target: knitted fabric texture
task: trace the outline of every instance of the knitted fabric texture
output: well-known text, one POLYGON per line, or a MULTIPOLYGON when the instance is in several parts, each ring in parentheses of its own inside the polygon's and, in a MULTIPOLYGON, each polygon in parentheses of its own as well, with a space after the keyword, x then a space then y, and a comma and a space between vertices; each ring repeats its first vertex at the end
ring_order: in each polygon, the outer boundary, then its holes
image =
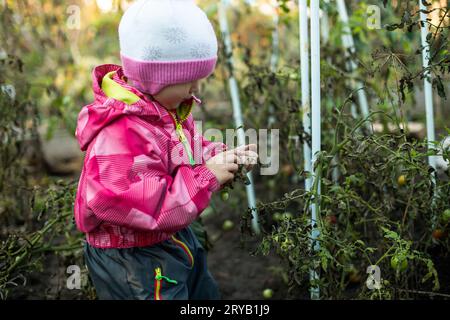
POLYGON ((132 80, 134 86, 141 91, 152 95, 157 93, 168 85, 189 82, 207 77, 213 72, 217 61, 217 52, 218 48, 217 39, 213 28, 205 13, 197 6, 193 0, 141 0, 136 2, 127 9, 120 22, 119 31, 120 53, 125 76, 132 80))

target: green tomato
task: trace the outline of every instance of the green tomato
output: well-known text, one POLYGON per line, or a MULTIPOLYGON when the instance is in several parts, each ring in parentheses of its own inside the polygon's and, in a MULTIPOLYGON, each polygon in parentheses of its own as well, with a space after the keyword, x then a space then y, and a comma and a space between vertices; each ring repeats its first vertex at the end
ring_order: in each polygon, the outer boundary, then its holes
POLYGON ((280 247, 283 252, 287 252, 292 249, 293 245, 293 241, 287 238, 281 243, 280 247))
POLYGON ((289 212, 285 212, 283 215, 283 218, 287 219, 291 219, 293 218, 293 214, 289 212))
POLYGON ((222 191, 221 194, 221 198, 223 201, 227 201, 229 198, 229 192, 227 191, 222 191))
POLYGON ((274 221, 280 221, 282 219, 282 215, 278 212, 277 212, 273 214, 272 217, 274 221))
POLYGON ((273 297, 273 290, 268 288, 269 289, 265 289, 263 292, 263 296, 265 299, 269 299, 273 297))
POLYGON ((222 226, 222 228, 224 231, 228 231, 232 229, 233 229, 234 225, 234 223, 230 220, 225 220, 222 226))
POLYGON ((408 262, 406 257, 402 256, 393 256, 391 259, 391 267, 395 270, 401 271, 405 271, 406 270, 408 266, 408 262))
POLYGON ((270 189, 274 189, 276 187, 276 183, 274 179, 272 179, 268 181, 268 186, 270 189))
POLYGON ((442 222, 445 223, 449 223, 450 221, 450 209, 446 209, 443 214, 442 217, 442 222))

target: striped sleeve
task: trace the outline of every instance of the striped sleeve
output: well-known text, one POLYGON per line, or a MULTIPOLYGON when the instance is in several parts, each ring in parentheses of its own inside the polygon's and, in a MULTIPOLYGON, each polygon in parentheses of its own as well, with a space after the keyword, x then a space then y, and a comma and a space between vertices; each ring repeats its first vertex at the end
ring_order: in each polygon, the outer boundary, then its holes
POLYGON ((102 139, 101 135, 109 134, 105 129, 96 140, 92 156, 86 161, 86 197, 88 209, 100 220, 117 225, 144 231, 160 231, 172 233, 182 229, 195 220, 198 216, 208 205, 212 193, 220 188, 218 181, 212 172, 203 164, 195 166, 185 165, 179 165, 174 173, 168 174, 164 163, 147 139, 136 141, 136 136, 133 137, 133 144, 129 144, 129 139, 116 138, 113 143, 105 143, 106 139, 102 139), (139 149, 132 148, 139 145, 139 149))

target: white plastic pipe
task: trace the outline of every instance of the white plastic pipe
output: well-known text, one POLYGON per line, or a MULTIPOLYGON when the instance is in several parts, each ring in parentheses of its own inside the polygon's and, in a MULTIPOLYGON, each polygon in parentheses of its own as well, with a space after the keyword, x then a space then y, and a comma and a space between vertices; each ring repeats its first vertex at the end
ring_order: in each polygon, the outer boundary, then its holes
MULTIPOLYGON (((279 25, 279 19, 277 7, 274 7, 273 21, 272 42, 272 52, 270 60, 270 68, 271 72, 275 72, 277 68, 279 57, 279 33, 278 29, 279 25)), ((270 128, 275 123, 276 119, 274 115, 274 110, 273 105, 269 105, 268 127, 270 128)), ((268 140, 269 146, 269 150, 272 150, 270 145, 271 139, 268 140)))
MULTIPOLYGON (((271 72, 275 73, 277 69, 279 58, 279 20, 277 4, 276 2, 274 5, 274 10, 272 18, 273 19, 272 42, 272 51, 270 61, 270 68, 271 72)), ((268 129, 272 129, 273 124, 276 122, 275 109, 271 103, 268 108, 268 119, 267 126, 268 124, 268 129)), ((270 137, 267 141, 268 150, 271 150, 271 156, 273 155, 272 150, 272 140, 270 137)))
MULTIPOLYGON (((355 51, 355 47, 349 24, 349 19, 346 6, 344 0, 337 0, 337 5, 339 16, 342 21, 343 25, 343 31, 342 38, 343 45, 346 50, 345 53, 348 58, 348 51, 353 52, 355 51)), ((361 115, 365 118, 369 116, 369 111, 368 102, 365 90, 361 89, 363 86, 361 82, 357 81, 352 81, 354 89, 359 89, 357 92, 360 107, 361 115)), ((356 70, 357 66, 355 62, 350 58, 348 65, 350 71, 356 70)), ((366 123, 366 126, 370 132, 371 128, 370 123, 366 123)), ((352 109, 352 113, 354 112, 352 109)))
POLYGON ((274 28, 272 32, 272 53, 270 63, 270 67, 272 72, 276 71, 277 65, 278 65, 279 55, 279 21, 278 10, 277 6, 275 6, 274 11, 275 11, 273 17, 273 26, 274 28))
MULTIPOLYGON (((431 74, 429 70, 426 70, 424 74, 424 91, 425 99, 426 121, 428 148, 434 148, 433 141, 435 141, 434 113, 433 102, 431 78, 431 74)), ((428 69, 430 62, 430 49, 429 45, 426 40, 428 33, 427 14, 422 11, 428 9, 424 6, 421 0, 419 0, 420 16, 420 20, 422 21, 421 32, 422 59, 423 67, 428 69)), ((436 156, 428 155, 428 164, 436 170, 436 156)), ((437 219, 436 215, 433 215, 431 220, 433 229, 436 227, 437 219)), ((435 184, 435 175, 436 177, 435 170, 432 174, 432 180, 435 184)), ((433 198, 434 203, 435 198, 433 198)))
MULTIPOLYGON (((312 145, 312 161, 313 167, 317 160, 317 156, 321 149, 321 108, 320 67, 320 8, 319 3, 321 2, 317 0, 310 3, 311 21, 311 95, 311 102, 312 110, 311 123, 312 145)), ((320 245, 317 240, 319 235, 319 231, 316 225, 317 217, 319 213, 319 208, 317 205, 317 198, 320 194, 320 182, 321 178, 316 172, 313 176, 312 185, 316 182, 318 183, 318 187, 316 196, 311 206, 311 217, 312 231, 311 236, 314 250, 320 250, 320 245)), ((311 295, 311 299, 320 299, 320 290, 318 286, 312 286, 310 290, 311 295)), ((320 277, 315 270, 311 270, 310 275, 311 280, 316 280, 320 277)))
MULTIPOLYGON (((232 103, 235 126, 237 129, 237 133, 238 145, 245 145, 245 131, 244 133, 242 114, 239 93, 237 82, 233 74, 231 72, 229 80, 229 84, 232 103)), ((219 6, 219 20, 221 32, 224 38, 226 55, 227 55, 228 62, 232 67, 234 64, 232 53, 231 38, 229 32, 228 22, 226 16, 226 10, 228 1, 222 0, 219 6)), ((258 221, 258 214, 256 210, 256 204, 253 180, 250 171, 247 175, 250 182, 250 184, 246 186, 248 205, 252 212, 252 225, 253 231, 257 234, 261 233, 258 221)))
MULTIPOLYGON (((321 10, 321 24, 320 22, 321 28, 321 37, 322 44, 324 44, 328 43, 329 39, 330 26, 329 25, 329 18, 327 13, 325 10, 321 10)), ((324 2, 329 4, 329 0, 325 0, 324 2)))
MULTIPOLYGON (((299 27, 300 59, 301 91, 302 121, 306 135, 311 136, 311 120, 310 113, 311 115, 310 102, 310 88, 309 65, 309 46, 308 23, 307 4, 307 0, 299 0, 299 27)), ((304 170, 307 172, 311 172, 312 168, 311 161, 311 147, 306 140, 303 145, 304 170)), ((305 178, 305 190, 308 191, 311 189, 311 184, 312 178, 305 178)))
MULTIPOLYGON (((427 133, 428 147, 433 149, 433 141, 435 141, 434 115, 433 108, 432 85, 430 79, 431 75, 428 69, 424 74, 424 93, 425 97, 426 119, 427 133)), ((422 56, 423 68, 429 68, 430 49, 428 44, 426 40, 428 34, 427 19, 427 14, 421 11, 420 14, 420 18, 423 24, 421 27, 421 34, 422 56)), ((429 156, 428 159, 429 165, 435 169, 436 169, 436 161, 435 156, 429 156)), ((420 10, 427 10, 422 1, 420 0, 419 1, 420 10)))

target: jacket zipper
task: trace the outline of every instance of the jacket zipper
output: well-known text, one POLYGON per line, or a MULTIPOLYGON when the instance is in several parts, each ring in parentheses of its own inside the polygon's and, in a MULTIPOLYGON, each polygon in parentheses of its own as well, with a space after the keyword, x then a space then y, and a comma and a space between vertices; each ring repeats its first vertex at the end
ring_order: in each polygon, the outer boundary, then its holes
POLYGON ((191 266, 192 269, 194 265, 194 259, 192 254, 190 250, 186 244, 180 240, 178 239, 173 235, 172 234, 172 239, 176 245, 177 245, 182 248, 182 249, 186 254, 188 256, 189 262, 191 266))
POLYGON ((190 164, 192 165, 196 164, 192 154, 191 148, 183 131, 182 123, 180 123, 186 119, 181 119, 181 122, 179 121, 173 113, 169 111, 169 113, 173 119, 177 135, 184 148, 187 153, 189 160, 190 164))
POLYGON ((160 268, 156 268, 155 271, 155 287, 154 296, 154 300, 162 300, 161 297, 160 293, 161 287, 161 279, 159 278, 161 275, 161 270, 160 268))
POLYGON ((160 293, 162 285, 162 281, 163 279, 170 283, 175 284, 179 283, 175 280, 174 280, 162 275, 160 266, 154 269, 155 273, 155 283, 154 300, 162 300, 161 293, 160 293))

